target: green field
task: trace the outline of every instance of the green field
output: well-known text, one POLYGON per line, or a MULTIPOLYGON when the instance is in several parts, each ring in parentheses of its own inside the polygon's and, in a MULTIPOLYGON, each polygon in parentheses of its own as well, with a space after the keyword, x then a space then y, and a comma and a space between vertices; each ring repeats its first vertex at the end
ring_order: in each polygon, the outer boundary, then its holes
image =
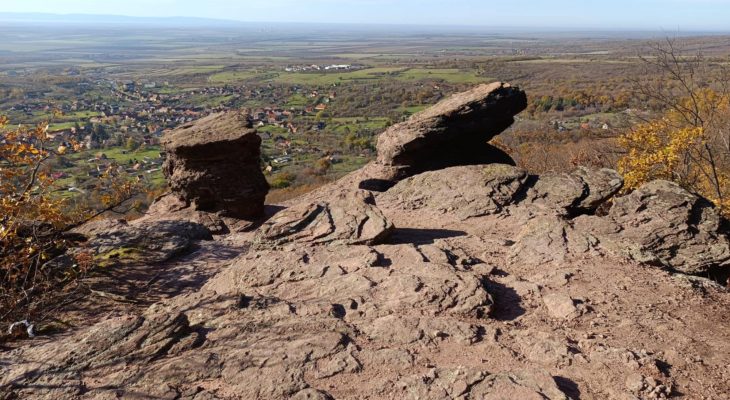
POLYGON ((488 78, 477 76, 473 71, 451 68, 443 69, 433 68, 374 67, 350 72, 288 72, 251 70, 229 71, 216 73, 208 77, 208 81, 212 83, 225 84, 233 84, 254 81, 270 82, 280 84, 324 86, 361 81, 376 81, 382 79, 395 79, 405 81, 442 81, 457 84, 477 83, 487 81, 488 78))
POLYGON ((401 107, 397 110, 400 112, 405 114, 412 115, 422 111, 429 107, 429 105, 414 105, 416 106, 401 107))
POLYGON ((254 70, 247 70, 245 71, 228 71, 216 73, 208 77, 208 81, 211 83, 226 84, 240 83, 261 75, 262 72, 254 70))
POLYGON ((473 71, 462 70, 458 69, 436 69, 412 68, 397 74, 395 78, 408 81, 432 80, 437 81, 444 81, 457 84, 467 84, 484 82, 488 80, 488 78, 476 76, 473 71))

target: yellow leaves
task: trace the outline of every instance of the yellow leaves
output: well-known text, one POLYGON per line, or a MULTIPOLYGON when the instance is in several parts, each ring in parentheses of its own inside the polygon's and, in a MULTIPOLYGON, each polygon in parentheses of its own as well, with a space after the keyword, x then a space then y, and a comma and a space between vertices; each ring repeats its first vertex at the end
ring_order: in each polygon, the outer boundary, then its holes
POLYGON ((730 99, 708 90, 703 90, 695 94, 694 99, 680 99, 678 109, 698 109, 698 118, 692 119, 674 109, 668 111, 662 119, 641 124, 619 137, 618 144, 625 149, 626 154, 618 163, 619 172, 624 176, 626 190, 632 190, 651 180, 661 179, 674 181, 691 191, 702 195, 712 201, 725 213, 730 212, 730 180, 727 175, 730 171, 730 153, 716 144, 718 130, 711 124, 706 124, 705 121, 712 121, 719 111, 730 113, 730 99))
MULTIPOLYGON (((62 148, 56 153, 48 149, 47 137, 48 123, 43 123, 31 128, 15 128, 9 126, 7 118, 0 116, 0 126, 3 139, 0 143, 0 294, 0 310, 14 310, 18 303, 13 300, 22 297, 31 286, 37 290, 33 295, 52 296, 74 279, 81 276, 95 265, 95 260, 89 254, 78 256, 74 265, 56 265, 47 262, 66 252, 69 245, 60 233, 74 224, 108 212, 127 212, 135 196, 142 192, 142 183, 135 177, 128 175, 122 167, 112 163, 102 176, 94 179, 96 188, 90 188, 87 195, 76 199, 78 203, 71 206, 66 197, 54 193, 52 163, 45 162, 66 151, 62 148)), ((80 143, 72 142, 69 146, 80 147, 80 143)), ((27 312, 19 309, 18 314, 27 312)))
POLYGON ((24 143, 22 143, 17 145, 11 146, 14 147, 14 154, 17 156, 23 155, 25 153, 32 155, 39 155, 41 152, 33 145, 28 144, 24 143))
POLYGON ((665 119, 642 124, 620 137, 618 141, 619 145, 627 150, 627 155, 619 161, 619 170, 624 176, 627 189, 634 189, 651 180, 662 179, 679 181, 683 180, 682 171, 685 162, 698 147, 704 142, 704 129, 700 127, 673 128, 665 119))
MULTIPOLYGON (((58 227, 67 225, 70 220, 64 211, 66 204, 64 200, 52 198, 49 193, 50 177, 41 167, 49 154, 42 149, 47 124, 42 124, 30 131, 19 128, 3 132, 4 140, 0 145, 0 278, 0 287, 4 290, 10 290, 19 284, 14 277, 22 277, 22 284, 34 285, 32 274, 38 274, 38 267, 49 258, 47 250, 58 248, 64 240, 53 237, 47 237, 40 231, 36 232, 34 224, 38 223, 58 227)), ((0 124, 6 126, 8 121, 6 117, 0 117, 0 124)))

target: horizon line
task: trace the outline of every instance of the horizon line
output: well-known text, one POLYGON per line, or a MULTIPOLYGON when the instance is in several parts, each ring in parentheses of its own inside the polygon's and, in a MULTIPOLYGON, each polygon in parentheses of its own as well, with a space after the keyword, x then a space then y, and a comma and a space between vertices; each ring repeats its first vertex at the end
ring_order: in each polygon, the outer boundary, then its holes
MULTIPOLYGON (((164 20, 170 22, 223 22, 230 25, 247 24, 258 24, 307 25, 330 26, 379 27, 422 28, 454 28, 462 30, 477 29, 509 30, 527 33, 543 31, 574 33, 652 33, 696 34, 700 33, 715 34, 730 34, 730 29, 690 29, 682 30, 680 26, 670 31, 662 28, 652 29, 644 27, 622 27, 614 28, 602 26, 598 27, 570 27, 546 25, 542 26, 531 26, 509 25, 494 26, 469 24, 461 25, 450 24, 400 23, 338 22, 270 21, 250 21, 235 19, 229 19, 178 15, 174 16, 137 16, 118 14, 79 13, 13 12, 0 11, 0 20, 6 22, 27 23, 48 21, 17 18, 3 19, 3 17, 103 17, 130 20, 138 20, 142 21, 149 20, 164 20)), ((83 23, 87 25, 99 25, 105 23, 101 21, 51 21, 60 24, 66 24, 83 23)))

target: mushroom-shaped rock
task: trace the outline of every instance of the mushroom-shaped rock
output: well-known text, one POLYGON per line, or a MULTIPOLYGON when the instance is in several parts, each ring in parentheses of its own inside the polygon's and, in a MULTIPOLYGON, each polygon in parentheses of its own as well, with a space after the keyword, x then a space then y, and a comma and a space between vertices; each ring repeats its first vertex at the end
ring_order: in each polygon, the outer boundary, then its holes
POLYGON ((269 245, 278 246, 290 243, 313 244, 341 244, 352 245, 363 244, 368 245, 380 243, 387 238, 393 229, 393 225, 376 206, 371 194, 360 191, 339 193, 330 200, 303 204, 292 207, 278 213, 261 227, 256 237, 256 242, 265 247, 269 245))
POLYGON ((163 168, 172 192, 199 211, 220 212, 226 216, 243 219, 254 219, 260 217, 264 210, 264 201, 269 188, 260 167, 260 150, 261 140, 243 112, 228 112, 211 115, 189 124, 184 125, 166 135, 163 142, 167 157, 163 168))
POLYGON ((487 143, 491 139, 509 127, 514 121, 514 116, 526 108, 527 103, 525 93, 518 88, 502 83, 497 83, 481 85, 469 91, 457 94, 420 113, 416 114, 406 121, 393 126, 380 135, 377 146, 379 164, 390 168, 392 176, 383 178, 398 180, 426 171, 461 165, 485 164, 497 162, 513 164, 513 160, 505 153, 487 143))

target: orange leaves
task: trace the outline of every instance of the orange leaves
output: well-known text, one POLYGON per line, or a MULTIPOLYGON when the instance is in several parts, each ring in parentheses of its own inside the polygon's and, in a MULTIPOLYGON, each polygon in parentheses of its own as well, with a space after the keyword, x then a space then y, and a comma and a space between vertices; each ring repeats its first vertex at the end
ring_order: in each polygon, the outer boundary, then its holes
MULTIPOLYGON (((63 200, 54 198, 49 194, 50 178, 41 168, 51 154, 44 149, 45 131, 49 124, 41 124, 32 129, 17 129, 0 131, 0 310, 11 313, 19 303, 14 296, 27 296, 30 287, 37 291, 52 283, 52 277, 55 272, 44 268, 44 264, 64 250, 66 246, 65 240, 58 234, 57 229, 67 225, 71 220, 65 211, 66 205, 63 200)), ((0 127, 7 127, 8 119, 0 116, 0 127)))
MULTIPOLYGON (((68 257, 60 257, 68 252, 70 244, 64 238, 63 232, 73 226, 109 212, 125 213, 129 211, 136 196, 144 192, 141 182, 136 177, 128 175, 123 167, 111 162, 106 170, 87 187, 88 193, 72 205, 67 199, 54 193, 51 163, 45 163, 65 151, 54 152, 46 141, 48 124, 44 123, 31 128, 8 128, 8 119, 0 116, 0 196, 0 319, 21 317, 26 318, 36 310, 58 298, 70 284, 75 282, 94 266, 94 257, 90 254, 76 252, 68 257)), ((69 145, 75 148, 80 147, 78 143, 73 142, 69 145)))

